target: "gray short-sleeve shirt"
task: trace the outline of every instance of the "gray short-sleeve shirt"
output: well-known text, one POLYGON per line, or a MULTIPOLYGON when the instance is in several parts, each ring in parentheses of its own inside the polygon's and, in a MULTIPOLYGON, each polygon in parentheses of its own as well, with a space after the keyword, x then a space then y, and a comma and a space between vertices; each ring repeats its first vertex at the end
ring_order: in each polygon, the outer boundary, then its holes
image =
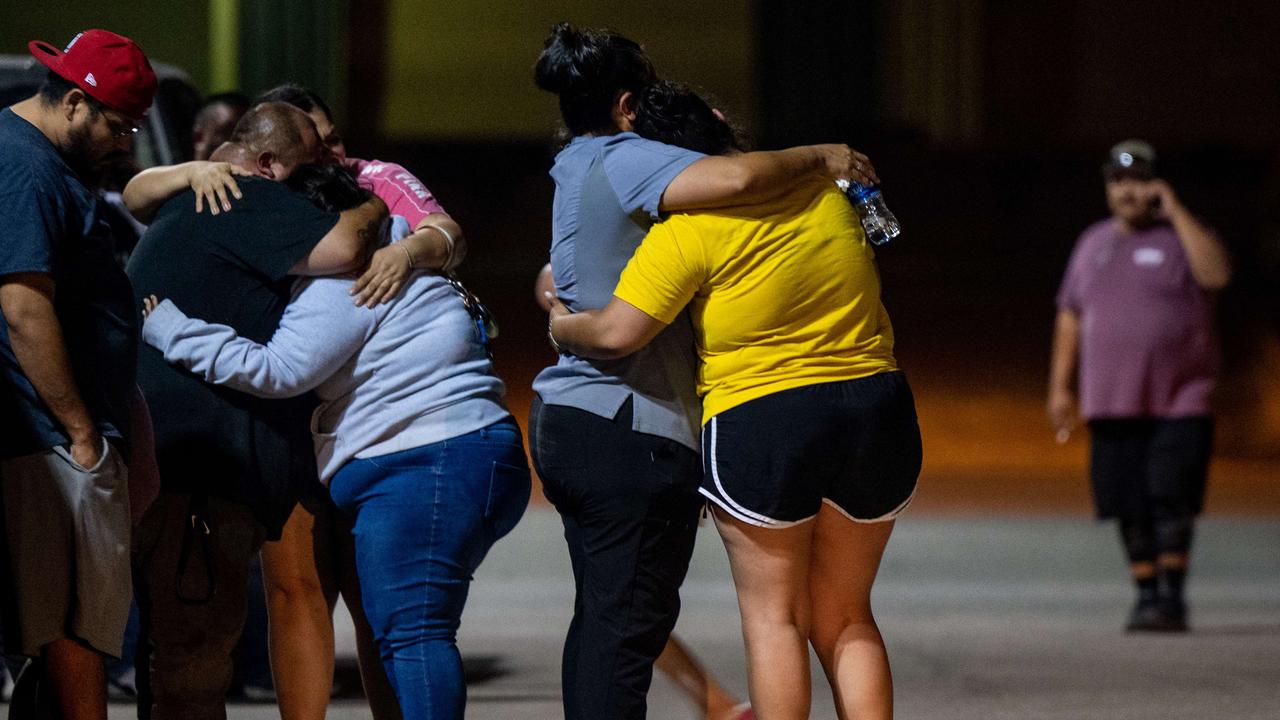
MULTIPOLYGON (((558 296, 573 310, 601 308, 609 302, 624 267, 658 216, 658 207, 667 185, 684 169, 704 155, 642 138, 631 132, 611 136, 577 137, 557 155, 551 175, 556 184, 551 261, 558 296)), ((683 313, 647 347, 628 357, 610 362, 562 356, 556 365, 544 369, 534 381, 534 388, 544 403, 573 407, 611 419, 629 398, 634 398, 633 430, 674 440, 697 451, 700 404, 695 392, 696 355, 691 324, 683 313)))

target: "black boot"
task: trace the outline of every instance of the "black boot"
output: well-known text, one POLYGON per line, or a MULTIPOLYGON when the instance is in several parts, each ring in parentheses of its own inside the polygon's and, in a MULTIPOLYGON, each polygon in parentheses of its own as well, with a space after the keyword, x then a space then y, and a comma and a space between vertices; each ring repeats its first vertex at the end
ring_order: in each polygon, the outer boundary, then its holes
POLYGON ((1161 608, 1157 578, 1141 578, 1135 581, 1137 585, 1137 598, 1126 625, 1126 631, 1133 632, 1159 631, 1164 629, 1166 621, 1161 608))
POLYGON ((1183 632, 1187 630, 1185 605, 1182 598, 1182 571, 1172 571, 1161 569, 1156 578, 1140 582, 1138 599, 1130 615, 1126 630, 1130 632, 1183 632))
POLYGON ((1187 611, 1184 597, 1185 569, 1159 568, 1157 575, 1157 601, 1163 615, 1166 619, 1169 626, 1168 630, 1176 632, 1185 632, 1188 628, 1186 619, 1187 611))

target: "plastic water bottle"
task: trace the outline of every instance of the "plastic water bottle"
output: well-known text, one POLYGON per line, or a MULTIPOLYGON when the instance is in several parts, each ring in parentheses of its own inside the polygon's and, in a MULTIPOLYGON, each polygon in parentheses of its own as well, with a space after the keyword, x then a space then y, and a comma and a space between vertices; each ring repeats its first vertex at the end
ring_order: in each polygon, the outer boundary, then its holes
POLYGON ((899 222, 887 206, 879 186, 866 186, 856 182, 842 180, 838 182, 860 216, 862 225, 869 242, 875 245, 882 245, 897 237, 901 231, 899 222))

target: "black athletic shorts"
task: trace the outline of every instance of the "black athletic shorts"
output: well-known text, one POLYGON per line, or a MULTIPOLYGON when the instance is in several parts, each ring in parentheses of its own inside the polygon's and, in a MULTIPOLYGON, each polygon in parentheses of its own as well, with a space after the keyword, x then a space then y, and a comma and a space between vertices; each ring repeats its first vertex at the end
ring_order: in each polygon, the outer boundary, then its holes
POLYGON ((1116 517, 1138 520, 1150 517, 1155 506, 1160 506, 1156 514, 1194 516, 1202 510, 1213 435, 1213 421, 1208 416, 1170 419, 1147 418, 1094 420, 1089 422, 1091 434, 1090 476, 1098 518, 1116 517))
POLYGON ((825 501, 856 523, 892 520, 905 508, 913 496, 922 461, 921 441, 912 394, 903 372, 889 372, 855 380, 817 384, 778 392, 743 404, 715 416, 702 429, 704 477, 700 491, 723 510, 743 522, 764 527, 784 528, 814 518, 825 501))

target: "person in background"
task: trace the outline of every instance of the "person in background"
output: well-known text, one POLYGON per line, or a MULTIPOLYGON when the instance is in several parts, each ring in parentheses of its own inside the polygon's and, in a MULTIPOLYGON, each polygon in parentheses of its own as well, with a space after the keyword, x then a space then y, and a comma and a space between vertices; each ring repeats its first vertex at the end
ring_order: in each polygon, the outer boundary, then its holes
POLYGON ((1156 173, 1156 153, 1149 143, 1131 139, 1113 146, 1103 171, 1110 217, 1087 228, 1077 241, 1059 291, 1051 360, 1047 413, 1061 443, 1067 440, 1079 416, 1088 422, 1091 437, 1090 477, 1098 518, 1116 518, 1138 595, 1127 622, 1128 631, 1186 631, 1187 619, 1184 586, 1196 518, 1202 509, 1213 434, 1210 401, 1220 363, 1213 321, 1214 294, 1227 286, 1231 277, 1231 259, 1221 241, 1184 206, 1170 184, 1156 173))
POLYGON ((36 659, 43 669, 45 704, 58 718, 99 720, 107 716, 104 656, 119 656, 130 604, 130 511, 127 462, 131 448, 131 404, 136 388, 137 321, 129 281, 114 260, 115 243, 100 200, 83 179, 131 151, 134 132, 154 99, 157 79, 143 51, 129 39, 101 29, 79 33, 63 51, 35 40, 28 49, 50 71, 37 95, 0 112, 0 225, 6 233, 0 251, 0 394, 5 396, 0 437, 0 487, 18 618, 4 638, 12 650, 36 659))
MULTIPOLYGON (((840 718, 891 719, 894 693, 887 654, 871 608, 871 588, 896 518, 912 500, 921 464, 921 440, 911 391, 893 356, 894 334, 880 297, 880 283, 872 252, 853 207, 830 179, 815 175, 781 196, 721 212, 714 210, 677 213, 654 225, 626 266, 607 306, 570 314, 558 300, 553 304, 549 333, 553 344, 580 357, 614 359, 634 354, 674 323, 692 320, 700 361, 697 386, 703 409, 701 494, 708 499, 728 554, 742 618, 752 706, 759 717, 778 720, 810 717, 809 644, 826 672, 840 718)), ((737 153, 737 140, 722 116, 681 84, 658 82, 637 93, 634 124, 637 134, 713 155, 737 153)))
MULTIPOLYGON (((698 493, 700 473, 694 343, 688 320, 681 319, 636 356, 604 363, 567 355, 537 375, 529 425, 532 454, 547 497, 560 513, 577 586, 574 613, 566 638, 562 664, 563 703, 567 719, 644 718, 654 660, 664 648, 679 611, 679 590, 688 568, 703 500, 698 493)), ((778 196, 798 185, 825 176, 872 182, 875 174, 866 157, 842 145, 819 145, 717 158, 645 139, 633 133, 634 95, 657 79, 653 64, 638 43, 609 31, 580 31, 564 22, 554 28, 535 67, 535 84, 556 96, 570 139, 558 154, 550 174, 555 182, 550 259, 557 294, 574 310, 602 307, 608 302, 620 271, 661 212, 746 204, 778 196)))
POLYGON ((207 97, 195 116, 191 131, 194 160, 208 160, 215 150, 230 138, 235 126, 252 105, 249 98, 238 92, 226 92, 207 97))
MULTIPOLYGON (((139 354, 139 380, 153 414, 163 491, 140 525, 135 546, 137 595, 142 613, 143 645, 150 662, 139 662, 139 708, 143 717, 221 720, 232 673, 231 655, 244 623, 248 567, 265 538, 277 538, 296 503, 317 481, 308 424, 311 401, 259 400, 208 385, 165 362, 160 353, 145 347, 139 354)), ((129 263, 128 272, 136 287, 163 294, 250 337, 266 340, 278 325, 297 277, 348 272, 364 266, 386 218, 386 205, 375 198, 342 213, 324 212, 282 184, 300 167, 322 161, 327 155, 310 118, 285 103, 265 103, 252 108, 238 124, 231 140, 214 153, 213 160, 145 170, 130 182, 123 195, 132 212, 150 225, 129 263)))

